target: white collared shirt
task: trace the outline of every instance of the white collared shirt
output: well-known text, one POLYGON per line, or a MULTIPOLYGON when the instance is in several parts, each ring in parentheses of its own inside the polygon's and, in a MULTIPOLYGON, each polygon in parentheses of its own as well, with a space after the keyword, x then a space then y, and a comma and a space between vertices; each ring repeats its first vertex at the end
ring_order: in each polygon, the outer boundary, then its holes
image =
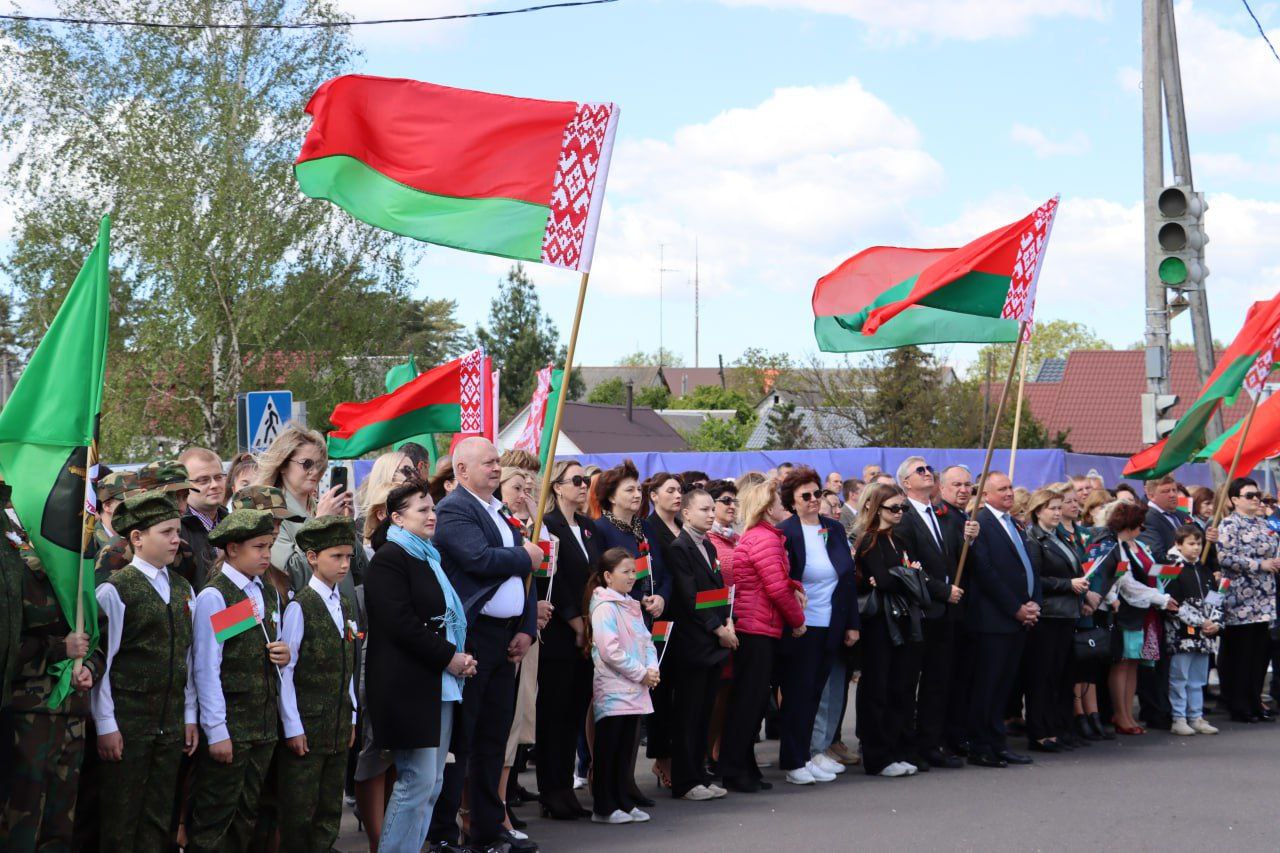
MULTIPOLYGON (((506 579, 498 588, 481 610, 482 615, 503 619, 523 615, 526 597, 523 581, 519 578, 513 576, 506 579)), ((507 520, 500 511, 503 506, 501 501, 492 496, 486 501, 468 489, 465 490, 486 510, 497 527, 504 547, 516 547, 514 532, 507 520)))
MULTIPOLYGON (((1010 514, 997 509, 987 504, 986 508, 996 517, 999 527, 1002 531, 1017 548, 1018 543, 1015 542, 1014 536, 1005 520, 1010 514)), ((1025 550, 1025 542, 1021 545, 1025 550)), ((1014 524, 1016 527, 1016 520, 1014 524)))
MULTIPOLYGON (((198 696, 200 724, 209 743, 216 743, 230 738, 226 723, 226 705, 222 690, 220 675, 222 656, 222 646, 215 637, 211 622, 212 616, 227 607, 223 594, 210 584, 196 596, 193 632, 195 683, 198 696)), ((264 613, 263 588, 261 578, 249 578, 229 564, 224 564, 220 572, 252 600, 258 613, 264 613)), ((264 615, 278 623, 279 612, 264 615)))
POLYGON ((908 500, 919 514, 926 527, 933 537, 939 549, 943 549, 940 526, 931 504, 918 501, 908 496, 908 500))
MULTIPOLYGON (((282 669, 281 689, 278 702, 285 739, 304 734, 304 728, 300 718, 294 681, 294 674, 298 659, 299 650, 305 634, 305 621, 300 604, 295 600, 290 602, 285 610, 281 638, 290 648, 290 662, 282 669)), ((339 636, 345 638, 345 628, 341 604, 341 592, 336 588, 331 588, 313 574, 307 585, 323 600, 339 636)), ((356 723, 356 699, 353 675, 348 684, 348 690, 353 709, 352 724, 356 723)))
MULTIPOLYGON (((107 618, 106 647, 106 668, 102 677, 92 690, 91 705, 98 734, 110 734, 119 730, 114 711, 114 703, 110 685, 111 665, 120 648, 126 608, 116 587, 108 582, 97 586, 95 594, 101 610, 107 618)), ((141 572, 164 603, 169 605, 171 590, 167 568, 154 566, 135 555, 130 565, 141 572)), ((197 700, 192 653, 190 647, 187 651, 188 676, 185 691, 184 723, 195 724, 198 718, 197 700)))

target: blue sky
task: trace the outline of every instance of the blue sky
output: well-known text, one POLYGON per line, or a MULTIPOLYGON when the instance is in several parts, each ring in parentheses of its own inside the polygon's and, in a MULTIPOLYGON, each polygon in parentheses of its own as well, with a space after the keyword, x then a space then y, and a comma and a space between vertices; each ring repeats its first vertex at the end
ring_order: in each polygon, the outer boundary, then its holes
MULTIPOLYGON (((363 71, 528 96, 618 102, 622 118, 580 346, 581 363, 608 364, 628 352, 658 346, 658 243, 666 244, 665 300, 663 342, 693 363, 692 274, 695 239, 701 256, 703 365, 755 345, 804 357, 815 352, 808 301, 814 281, 849 254, 879 243, 931 246, 956 244, 1020 216, 1057 191, 1064 201, 1041 279, 1039 318, 1079 320, 1119 346, 1142 334, 1139 3, 1098 0, 898 0, 623 0, 616 4, 441 26, 428 24, 362 30, 363 71)), ((1197 188, 1207 193, 1211 306, 1215 335, 1230 337, 1250 300, 1274 293, 1280 281, 1280 247, 1270 244, 1280 217, 1280 70, 1238 2, 1202 0, 1177 6, 1197 188)), ((454 297, 469 324, 484 317, 506 262, 433 249, 420 269, 420 293, 454 297)), ((547 308, 567 333, 576 281, 572 273, 534 269, 547 308)), ((513 2, 388 2, 348 4, 357 16, 511 6, 513 2)), ((958 346, 945 354, 963 364, 972 350, 958 346)), ((1175 321, 1175 336, 1190 338, 1186 315, 1175 321)), ((1264 24, 1279 19, 1273 6, 1260 6, 1264 24)))

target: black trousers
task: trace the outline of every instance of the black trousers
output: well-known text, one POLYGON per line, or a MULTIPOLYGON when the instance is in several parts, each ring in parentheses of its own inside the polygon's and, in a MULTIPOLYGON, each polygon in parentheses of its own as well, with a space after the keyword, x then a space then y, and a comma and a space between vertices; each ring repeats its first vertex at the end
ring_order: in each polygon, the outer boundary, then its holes
POLYGON ((596 721, 593 754, 591 785, 594 813, 606 817, 616 810, 628 812, 637 807, 630 793, 634 787, 633 748, 637 735, 640 715, 620 715, 604 717, 596 721))
POLYGON ((465 682, 461 707, 456 711, 451 748, 456 760, 446 767, 442 788, 430 822, 429 839, 436 842, 458 843, 457 815, 465 782, 470 810, 470 837, 473 845, 480 846, 494 842, 503 828, 505 805, 499 787, 507 740, 513 719, 515 699, 515 666, 507 659, 507 649, 515 633, 515 620, 502 620, 481 616, 467 630, 467 651, 477 659, 477 673, 465 682))
POLYGON ((1007 750, 1004 716, 1007 702, 1017 676, 1026 638, 1022 629, 1015 633, 974 633, 972 648, 974 656, 969 715, 969 732, 970 754, 998 754, 1007 750))
POLYGON ((913 745, 917 754, 944 747, 945 742, 944 731, 947 720, 949 694, 952 678, 955 625, 953 620, 945 616, 937 619, 926 619, 922 624, 924 640, 920 650, 920 667, 915 702, 913 745))
POLYGON ((829 629, 809 627, 801 637, 789 637, 782 642, 780 658, 781 662, 780 685, 782 696, 780 714, 780 768, 787 771, 804 767, 811 757, 810 748, 816 715, 832 665, 834 652, 828 648, 829 629))
POLYGON ((1221 649, 1218 658, 1218 667, 1222 684, 1222 695, 1226 700, 1228 708, 1232 714, 1255 715, 1262 711, 1261 695, 1269 659, 1270 634, 1268 622, 1258 622, 1244 625, 1227 626, 1223 628, 1221 649))
POLYGON ((948 686, 946 719, 944 726, 944 738, 949 749, 956 752, 967 746, 969 739, 969 719, 972 690, 974 655, 974 636, 960 620, 956 622, 953 636, 951 678, 948 686))
POLYGON ((756 761, 754 751, 754 737, 758 732, 765 713, 774 662, 780 640, 768 636, 739 633, 739 649, 734 653, 733 673, 728 708, 721 740, 719 767, 723 778, 744 783, 760 779, 762 775, 756 761))
POLYGON ((671 754, 672 795, 677 799, 696 786, 708 784, 712 779, 706 770, 707 747, 711 714, 724 665, 704 666, 691 665, 681 661, 671 661, 667 677, 670 681, 672 703, 671 754))
POLYGON ((919 669, 920 643, 892 644, 884 616, 879 616, 863 622, 859 644, 862 648, 862 668, 856 695, 856 732, 861 746, 864 771, 874 776, 893 762, 913 761, 910 733, 910 723, 916 674, 919 669))
POLYGON ((1138 667, 1137 696, 1139 703, 1139 718, 1151 726, 1162 728, 1172 725, 1172 712, 1169 697, 1170 656, 1162 654, 1154 667, 1138 667))
POLYGON ((658 686, 651 689, 650 694, 654 712, 645 718, 647 738, 646 743, 646 756, 651 759, 669 759, 672 755, 672 744, 674 715, 672 693, 668 673, 673 662, 664 656, 660 668, 661 680, 658 686))
POLYGON ((572 790, 577 741, 584 727, 592 693, 593 668, 590 660, 580 656, 574 659, 551 658, 543 653, 539 662, 535 733, 536 776, 539 793, 544 796, 561 795, 572 790))
POLYGON ((1026 690, 1026 720, 1028 736, 1034 741, 1067 735, 1070 720, 1063 711, 1071 707, 1072 689, 1069 663, 1074 631, 1074 620, 1044 618, 1030 631, 1027 639, 1022 668, 1026 690))

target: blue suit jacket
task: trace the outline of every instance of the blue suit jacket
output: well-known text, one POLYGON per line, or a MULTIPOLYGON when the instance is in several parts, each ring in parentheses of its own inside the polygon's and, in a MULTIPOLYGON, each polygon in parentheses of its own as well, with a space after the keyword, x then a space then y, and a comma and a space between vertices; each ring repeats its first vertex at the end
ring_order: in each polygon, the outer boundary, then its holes
MULTIPOLYGON (((835 520, 819 516, 820 524, 828 531, 826 548, 829 558, 837 573, 837 584, 832 596, 829 647, 836 648, 843 644, 843 635, 846 630, 860 630, 860 622, 855 584, 855 566, 847 535, 842 525, 835 520)), ((806 558, 805 540, 801 523, 797 515, 792 515, 779 526, 784 535, 784 542, 790 565, 790 577, 798 581, 802 580, 806 558)))
MULTIPOLYGON (((646 539, 649 543, 650 565, 652 588, 649 579, 637 581, 630 595, 637 601, 651 594, 660 595, 665 602, 670 602, 672 587, 671 575, 664 562, 660 543, 651 535, 646 524, 642 522, 646 529, 646 539)), ((638 544, 633 536, 619 529, 604 516, 594 520, 595 528, 601 539, 600 552, 616 547, 624 549, 634 558, 640 555, 638 544)))
POLYGON ((1040 579, 1035 576, 1032 596, 1028 596, 1025 570, 1013 543, 997 516, 984 506, 975 517, 980 525, 980 533, 973 545, 966 574, 970 580, 965 598, 967 625, 971 631, 985 633, 1014 633, 1023 629, 1015 615, 1019 608, 1030 599, 1040 603, 1042 599, 1040 579))
MULTIPOLYGON (((512 577, 523 579, 531 575, 532 569, 528 555, 521 546, 523 539, 520 533, 513 530, 515 547, 505 547, 497 526, 475 497, 460 485, 437 505, 437 526, 434 542, 442 556, 442 566, 463 603, 469 624, 474 621, 505 579, 512 577)), ((531 583, 518 631, 533 637, 537 635, 537 610, 535 588, 531 583)))

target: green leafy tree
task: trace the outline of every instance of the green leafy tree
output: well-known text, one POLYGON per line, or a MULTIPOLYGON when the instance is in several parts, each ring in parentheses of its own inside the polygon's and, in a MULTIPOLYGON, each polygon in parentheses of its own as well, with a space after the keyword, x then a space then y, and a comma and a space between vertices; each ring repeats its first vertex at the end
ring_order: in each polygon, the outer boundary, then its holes
POLYGON ((754 406, 740 391, 729 390, 716 385, 705 385, 696 387, 686 395, 673 399, 670 403, 670 408, 680 409, 724 410, 731 409, 735 410, 735 418, 740 422, 754 421, 754 406))
MULTIPOLYGON (((1038 322, 1033 326, 1031 338, 1025 345, 1028 349, 1027 362, 1029 371, 1047 358, 1064 358, 1073 350, 1092 349, 1108 349, 1110 344, 1095 334, 1091 328, 1081 323, 1064 320, 1054 320, 1043 323, 1038 322)), ((970 366, 968 375, 985 379, 989 367, 995 382, 1003 382, 1008 373, 1013 344, 988 344, 979 349, 977 357, 970 366)))
POLYGON ((457 303, 450 299, 425 298, 420 300, 410 300, 400 304, 397 323, 401 337, 399 349, 403 354, 415 356, 420 369, 424 371, 453 359, 475 348, 475 338, 456 317, 457 303))
POLYGON ((727 385, 750 399, 758 400, 791 374, 797 366, 787 353, 772 353, 762 348, 752 347, 745 350, 742 355, 730 364, 734 368, 726 378, 727 385))
POLYGON ((625 356, 617 361, 618 366, 636 367, 653 366, 680 367, 684 366, 683 357, 665 348, 660 348, 650 353, 638 351, 625 356))
POLYGON ((330 204, 305 198, 298 191, 290 169, 309 121, 302 108, 319 83, 351 68, 354 58, 348 30, 340 27, 288 32, 268 27, 298 19, 342 21, 333 4, 308 0, 59 0, 59 12, 73 17, 183 21, 244 21, 266 28, 207 30, 59 26, 10 21, 0 25, 0 142, 16 154, 4 181, 18 208, 12 248, 2 266, 22 308, 15 328, 24 347, 41 336, 90 245, 101 213, 113 213, 113 323, 103 424, 104 452, 123 452, 135 435, 172 436, 228 450, 233 434, 235 396, 239 391, 289 385, 318 414, 352 390, 346 359, 385 353, 390 340, 378 311, 404 298, 409 242, 359 223, 330 204))
POLYGON ((708 418, 701 423, 698 428, 684 435, 692 450, 715 452, 716 451, 738 451, 743 449, 754 428, 754 419, 744 422, 736 419, 722 420, 715 418, 708 418))
POLYGON ((623 380, 615 377, 599 383, 587 394, 586 402, 601 405, 624 405, 626 398, 626 386, 623 380))
POLYGON ((791 403, 781 403, 771 409, 766 420, 768 433, 764 449, 802 449, 810 446, 813 440, 805 426, 801 417, 797 414, 795 405, 791 403))

